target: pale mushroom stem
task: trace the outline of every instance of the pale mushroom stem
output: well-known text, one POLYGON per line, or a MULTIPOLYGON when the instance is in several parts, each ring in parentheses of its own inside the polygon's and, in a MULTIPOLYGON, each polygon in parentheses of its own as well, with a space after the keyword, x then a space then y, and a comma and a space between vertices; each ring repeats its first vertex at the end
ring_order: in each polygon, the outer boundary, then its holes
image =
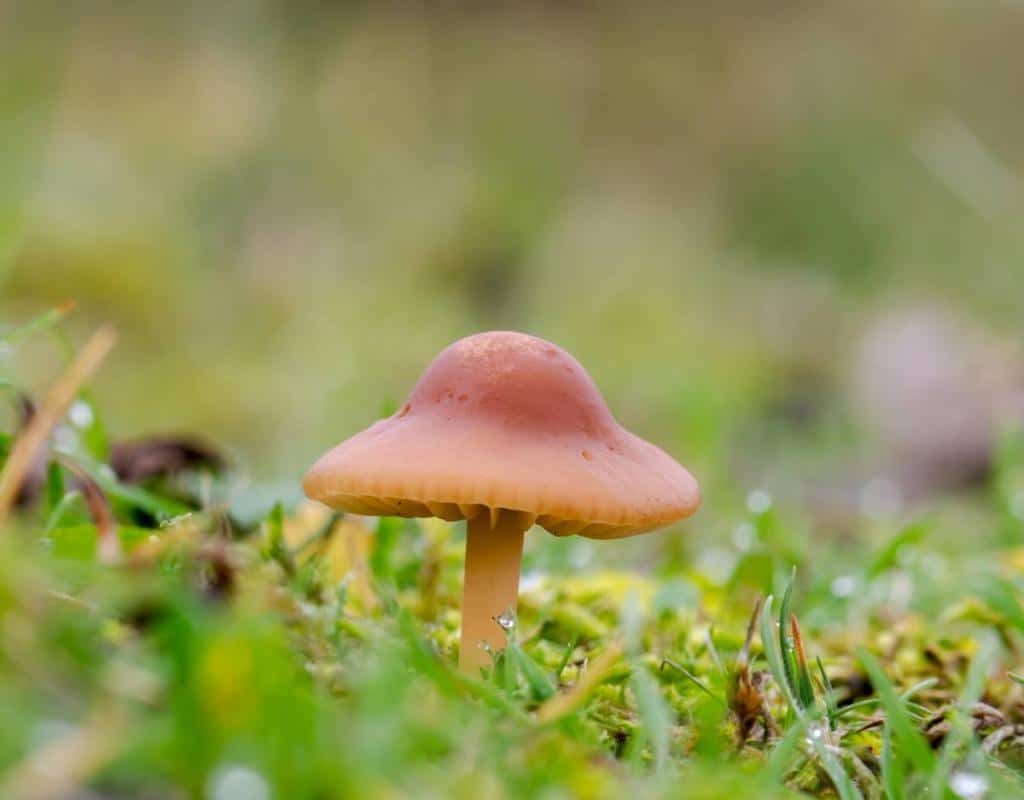
POLYGON ((505 512, 500 514, 493 529, 487 510, 467 522, 467 534, 459 666, 464 673, 478 674, 480 667, 493 664, 483 641, 495 650, 503 649, 506 642, 506 632, 496 620, 507 612, 516 610, 521 562, 525 531, 520 514, 505 512))

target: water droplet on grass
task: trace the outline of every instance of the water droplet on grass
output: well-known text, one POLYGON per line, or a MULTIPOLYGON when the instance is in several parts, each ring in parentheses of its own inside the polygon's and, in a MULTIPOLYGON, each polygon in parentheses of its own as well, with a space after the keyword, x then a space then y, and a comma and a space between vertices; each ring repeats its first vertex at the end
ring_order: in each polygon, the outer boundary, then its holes
POLYGON ((92 409, 89 404, 79 400, 74 403, 70 408, 68 414, 70 421, 77 427, 81 429, 88 428, 93 424, 95 417, 92 409))
POLYGON ((812 746, 817 742, 823 739, 826 731, 822 725, 814 724, 807 729, 806 740, 807 744, 812 746))
POLYGON ((980 800, 986 796, 989 788, 988 780, 983 775, 965 770, 957 770, 950 775, 949 784, 950 788, 957 796, 966 800, 980 800))
POLYGON ((508 609, 496 618, 496 621, 501 628, 506 631, 509 631, 516 627, 516 617, 515 613, 512 609, 508 609))

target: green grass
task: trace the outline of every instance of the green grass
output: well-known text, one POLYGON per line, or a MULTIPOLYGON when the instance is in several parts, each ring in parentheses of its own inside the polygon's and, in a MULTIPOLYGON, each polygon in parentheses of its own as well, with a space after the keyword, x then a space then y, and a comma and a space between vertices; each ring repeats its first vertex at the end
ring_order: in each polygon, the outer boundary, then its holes
MULTIPOLYGON (((954 797, 981 783, 990 797, 1020 796, 1022 696, 1020 688, 1021 576, 1012 552, 998 547, 949 561, 942 581, 929 570, 948 540, 938 519, 913 520, 890 537, 845 552, 842 573, 856 584, 854 595, 833 592, 827 551, 793 543, 785 509, 747 511, 757 542, 725 575, 705 575, 688 559, 668 559, 649 576, 630 570, 572 570, 565 562, 563 543, 532 532, 518 620, 488 673, 472 679, 455 670, 464 531, 445 522, 350 518, 307 504, 275 504, 260 522, 233 506, 232 475, 174 474, 137 487, 123 484, 103 462, 95 434, 99 408, 79 427, 69 420, 46 456, 45 477, 35 496, 0 528, 0 777, 5 796, 47 797, 85 787, 99 797, 228 797, 232 786, 281 798, 378 797, 782 797, 796 794, 848 798, 954 797), (894 601, 908 584, 915 603, 894 601)), ((46 337, 60 322, 48 313, 7 338, 46 337)), ((997 496, 987 518, 994 527, 1003 519, 997 496)))

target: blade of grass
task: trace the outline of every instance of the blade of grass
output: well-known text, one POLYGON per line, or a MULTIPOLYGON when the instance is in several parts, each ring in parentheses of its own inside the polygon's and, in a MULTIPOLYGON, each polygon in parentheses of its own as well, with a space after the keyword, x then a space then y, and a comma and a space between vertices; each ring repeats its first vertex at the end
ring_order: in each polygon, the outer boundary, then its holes
POLYGON ((830 728, 834 730, 838 719, 838 710, 835 699, 834 690, 829 678, 825 670, 820 656, 816 656, 816 664, 819 672, 827 714, 829 722, 830 728))
POLYGON ((938 678, 933 676, 922 680, 912 686, 900 694, 900 699, 907 703, 913 697, 920 692, 935 685, 939 682, 938 678))
POLYGON ((765 600, 761 610, 760 630, 765 657, 774 679, 782 691, 791 710, 799 717, 803 717, 803 711, 794 695, 791 687, 786 678, 786 673, 780 648, 776 633, 773 627, 775 623, 772 614, 773 597, 769 595, 765 600))
POLYGON ((790 616, 790 606, 795 578, 795 566, 788 584, 784 593, 779 613, 778 630, 779 647, 781 655, 784 678, 789 689, 789 693, 799 704, 800 700, 797 690, 794 659, 793 646, 788 633, 788 623, 790 616))
POLYGON ((579 642, 580 634, 574 634, 565 651, 555 673, 556 681, 561 682, 562 675, 572 656, 579 642))
POLYGON ((296 564, 292 554, 284 542, 284 511, 281 503, 276 503, 272 508, 266 520, 266 552, 269 558, 278 563, 288 576, 294 576, 296 572, 296 564))
POLYGON ((662 772, 668 764, 671 735, 672 715, 651 674, 640 664, 635 664, 630 684, 636 698, 639 717, 654 756, 654 768, 656 773, 662 772))
POLYGON ((856 652, 857 658, 867 673, 872 685, 879 697, 899 746, 912 763, 920 775, 931 775, 935 764, 935 756, 921 733, 917 730, 904 705, 877 659, 863 647, 857 647, 856 652))
POLYGON ((618 661, 623 656, 623 647, 619 644, 612 644, 590 663, 575 685, 565 693, 555 695, 537 710, 537 720, 541 723, 554 722, 578 710, 598 687, 613 673, 618 661))
POLYGON ((372 575, 378 582, 391 582, 394 578, 391 560, 392 552, 398 539, 401 524, 397 519, 389 517, 380 517, 377 524, 373 541, 373 545, 369 559, 369 564, 372 575))
POLYGON ((815 705, 815 699, 812 680, 808 666, 802 638, 797 620, 795 615, 791 615, 790 619, 792 628, 792 640, 794 645, 796 676, 796 694, 806 710, 813 710, 815 705))
MULTIPOLYGON (((938 678, 930 677, 919 682, 903 692, 898 696, 906 705, 908 712, 920 713, 925 716, 930 712, 923 706, 909 702, 914 695, 938 683, 938 678)), ((880 699, 876 697, 870 697, 837 709, 836 716, 840 718, 850 713, 864 708, 876 706, 880 703, 880 699)))
POLYGON ((838 759, 828 749, 824 736, 812 736, 810 739, 816 754, 842 800, 863 800, 863 796, 838 759))
POLYGON ((845 763, 849 764, 853 776, 851 780, 855 789, 861 794, 860 787, 864 787, 870 799, 875 800, 881 797, 881 787, 878 779, 854 750, 849 748, 842 751, 845 763))
POLYGON ((785 777, 791 770, 793 756, 802 752, 799 746, 805 736, 807 724, 805 720, 798 719, 789 727, 773 749, 767 763, 767 771, 773 783, 780 785, 784 783, 785 777))
POLYGON ((330 538, 344 517, 344 512, 333 511, 322 525, 305 539, 291 549, 292 556, 297 558, 314 545, 318 545, 330 538))
POLYGON ((406 654, 411 666, 432 680, 439 690, 451 696, 470 694, 513 720, 524 723, 529 719, 517 703, 513 702, 497 687, 492 683, 458 671, 449 663, 440 658, 421 636, 414 621, 407 611, 400 609, 397 613, 398 629, 406 646, 406 654))
POLYGON ((1024 634, 1024 610, 1018 597, 1018 592, 1012 583, 998 576, 988 575, 974 583, 972 590, 990 609, 998 614, 1019 632, 1024 634))
POLYGON ((918 521, 907 526, 889 541, 886 545, 876 556, 866 570, 866 576, 869 580, 874 578, 897 564, 900 551, 907 546, 921 542, 930 533, 930 526, 924 522, 918 521))
POLYGON ((66 494, 63 474, 59 465, 54 462, 50 462, 47 467, 46 478, 46 490, 45 494, 47 514, 51 514, 66 494))
POLYGON ((190 507, 173 499, 162 497, 139 487, 126 485, 120 482, 109 468, 104 465, 94 461, 81 452, 73 455, 58 449, 59 458, 69 464, 73 464, 87 474, 103 491, 110 499, 147 512, 161 521, 168 520, 192 512, 190 507))
POLYGON ((63 496, 54 507, 47 519, 44 529, 44 536, 49 534, 53 530, 63 524, 65 516, 69 510, 77 503, 84 502, 81 493, 76 490, 72 490, 63 496))
POLYGON ((881 754, 881 772, 883 786, 888 800, 905 800, 902 769, 899 763, 894 757, 892 746, 892 736, 891 727, 888 723, 883 726, 883 738, 881 754))
POLYGON ((89 340, 64 374, 51 389, 36 412, 28 426, 17 439, 0 476, 0 529, 5 520, 28 471, 44 446, 48 435, 64 415, 80 388, 98 368, 113 347, 116 340, 116 334, 111 327, 102 327, 89 340))
POLYGON ((710 626, 707 631, 705 638, 708 651, 720 674, 726 676, 729 674, 725 667, 723 662, 714 643, 714 627, 710 626))
POLYGON ((555 694, 555 688, 545 671, 514 641, 510 641, 506 652, 526 682, 534 699, 541 701, 546 701, 555 694))
POLYGON ((999 644, 994 636, 989 635, 984 638, 976 655, 969 666, 964 684, 955 707, 949 715, 950 729, 944 740, 935 769, 931 777, 932 797, 939 797, 957 760, 962 756, 961 750, 965 742, 974 739, 974 744, 978 745, 971 722, 972 710, 983 694, 987 677, 998 656, 999 644))
POLYGON ((0 337, 0 343, 10 346, 30 336, 39 331, 52 327, 57 324, 69 313, 74 309, 75 303, 72 299, 39 315, 25 323, 17 327, 0 337))
POLYGON ((723 705, 727 705, 726 701, 722 698, 714 694, 706 684, 695 675, 680 664, 669 657, 665 657, 662 662, 662 666, 667 665, 673 668, 710 697, 723 705))

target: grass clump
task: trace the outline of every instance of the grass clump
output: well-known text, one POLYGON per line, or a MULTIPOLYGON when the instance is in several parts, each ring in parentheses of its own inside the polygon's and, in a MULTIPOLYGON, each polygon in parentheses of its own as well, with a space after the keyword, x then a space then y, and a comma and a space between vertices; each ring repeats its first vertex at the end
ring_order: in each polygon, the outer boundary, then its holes
MULTIPOLYGON (((649 577, 628 570, 568 571, 542 545, 529 552, 519 614, 481 677, 466 677, 455 669, 463 531, 444 522, 356 518, 305 504, 276 503, 257 514, 217 458, 172 458, 174 443, 134 447, 130 470, 116 441, 108 443, 99 410, 81 384, 31 460, 14 476, 11 454, 34 417, 35 404, 11 373, 0 378, 16 412, 0 437, 6 478, 18 488, 0 532, 0 797, 226 797, 240 785, 253 797, 619 797, 624 796, 911 798, 1019 796, 1024 787, 1018 772, 1024 736, 1024 693, 1018 673, 1021 636, 1020 573, 1011 566, 993 575, 993 554, 949 563, 947 578, 920 592, 921 606, 893 604, 895 594, 926 585, 929 534, 941 524, 915 521, 885 543, 847 556, 842 577, 857 590, 837 593, 819 552, 797 552, 803 567, 791 570, 792 547, 774 549, 768 537, 724 575, 706 575, 685 560, 672 561, 649 577)), ((763 511, 753 527, 779 537, 784 515, 763 511)), ((60 314, 49 314, 26 328, 32 337, 57 332, 60 314)))

